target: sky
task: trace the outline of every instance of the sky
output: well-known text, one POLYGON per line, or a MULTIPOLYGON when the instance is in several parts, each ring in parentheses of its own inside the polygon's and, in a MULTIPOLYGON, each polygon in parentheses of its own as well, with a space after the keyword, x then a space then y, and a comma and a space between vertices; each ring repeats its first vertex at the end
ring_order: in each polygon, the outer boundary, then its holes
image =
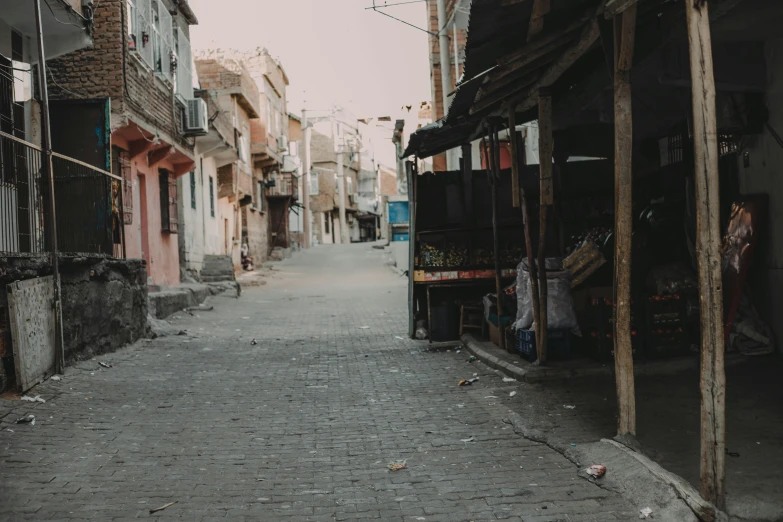
MULTIPOLYGON (((358 118, 399 117, 401 106, 414 105, 431 99, 427 34, 372 10, 364 9, 373 5, 373 0, 189 0, 200 24, 190 29, 193 49, 228 49, 251 50, 264 46, 282 63, 290 82, 287 93, 289 112, 300 114, 304 105, 316 115, 323 114, 335 105, 342 106, 358 118)), ((383 11, 419 27, 426 27, 427 17, 426 0, 387 8, 383 11)), ((394 148, 391 142, 391 122, 378 129, 373 122, 373 140, 378 160, 387 165, 394 165, 394 148)), ((404 0, 375 0, 376 5, 389 4, 404 0)))

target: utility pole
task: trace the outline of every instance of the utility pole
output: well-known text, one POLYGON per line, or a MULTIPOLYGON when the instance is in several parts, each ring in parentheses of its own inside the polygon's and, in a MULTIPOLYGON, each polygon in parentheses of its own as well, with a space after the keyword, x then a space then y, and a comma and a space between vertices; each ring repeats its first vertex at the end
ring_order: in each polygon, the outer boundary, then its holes
POLYGON ((46 72, 46 66, 40 0, 36 0, 34 7, 35 11, 39 62, 38 71, 38 76, 41 100, 42 146, 43 155, 42 162, 43 178, 48 182, 50 210, 49 214, 50 222, 49 245, 51 249, 54 287, 55 339, 55 372, 62 375, 64 368, 64 351, 62 307, 57 230, 55 196, 55 186, 52 159, 51 133, 46 72))
MULTIPOLYGON (((447 21, 446 0, 437 0, 437 15, 439 47, 440 70, 441 76, 441 95, 443 107, 443 115, 445 118, 448 108, 448 95, 451 90, 451 71, 449 41, 449 36, 447 27, 447 21)), ((451 150, 445 153, 448 171, 452 168, 452 162, 453 154, 451 150)))
POLYGON ((344 169, 343 163, 344 143, 339 143, 337 152, 338 180, 339 217, 340 227, 340 235, 341 243, 345 244, 349 243, 346 219, 345 196, 344 169))
POLYGON ((303 189, 302 193, 303 201, 303 222, 304 248, 309 248, 311 244, 311 234, 310 201, 310 138, 311 134, 310 129, 310 125, 307 120, 306 109, 302 109, 302 116, 303 142, 303 183, 302 185, 303 189))

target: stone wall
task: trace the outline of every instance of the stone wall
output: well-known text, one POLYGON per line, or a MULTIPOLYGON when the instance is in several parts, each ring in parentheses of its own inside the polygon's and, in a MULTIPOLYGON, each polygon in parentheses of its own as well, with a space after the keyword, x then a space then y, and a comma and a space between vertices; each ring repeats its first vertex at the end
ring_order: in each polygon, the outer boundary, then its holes
MULTIPOLYGON (((142 260, 119 260, 96 257, 63 257, 60 263, 62 283, 65 354, 68 362, 85 359, 95 355, 110 352, 141 339, 147 333, 147 280, 146 263, 142 260)), ((51 275, 52 271, 49 258, 29 257, 25 258, 0 258, 0 313, 7 317, 7 284, 16 281, 51 275)), ((8 350, 7 356, 12 356, 12 351, 8 350)))

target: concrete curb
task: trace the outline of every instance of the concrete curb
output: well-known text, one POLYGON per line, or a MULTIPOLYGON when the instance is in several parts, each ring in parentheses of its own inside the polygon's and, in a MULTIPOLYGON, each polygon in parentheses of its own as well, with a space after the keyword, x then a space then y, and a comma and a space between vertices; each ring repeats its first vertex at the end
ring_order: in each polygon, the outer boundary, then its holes
MULTIPOLYGON (((575 378, 594 377, 614 377, 614 366, 610 364, 604 366, 592 365, 579 368, 547 367, 535 366, 520 358, 519 365, 510 363, 494 355, 485 349, 480 342, 471 334, 464 334, 461 338, 461 342, 465 349, 486 365, 503 373, 512 378, 529 383, 566 380, 575 378)), ((699 357, 689 357, 668 360, 648 361, 635 364, 634 369, 635 376, 652 375, 656 376, 676 374, 683 371, 697 369, 699 365, 699 357)), ((732 366, 746 362, 747 358, 739 354, 726 354, 726 366, 732 366)))
POLYGON ((521 381, 527 381, 526 377, 528 372, 520 366, 514 365, 502 360, 486 351, 476 339, 471 334, 465 334, 461 337, 461 341, 465 349, 483 363, 492 368, 502 372, 511 377, 521 381))
POLYGON ((177 287, 156 292, 149 292, 148 297, 148 314, 157 319, 163 319, 188 307, 197 306, 205 301, 208 297, 220 294, 230 290, 235 291, 238 298, 241 291, 240 285, 234 281, 203 284, 184 284, 177 287))

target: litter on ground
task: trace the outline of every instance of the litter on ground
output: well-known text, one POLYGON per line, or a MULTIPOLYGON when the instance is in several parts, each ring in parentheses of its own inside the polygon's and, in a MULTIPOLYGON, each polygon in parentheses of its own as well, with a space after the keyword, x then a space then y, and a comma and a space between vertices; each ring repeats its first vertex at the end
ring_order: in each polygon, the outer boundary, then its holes
POLYGON ((388 465, 388 468, 392 471, 397 471, 405 469, 409 468, 408 467, 405 461, 402 462, 392 463, 388 465))
POLYGON ((516 382, 516 379, 508 377, 504 377, 502 380, 504 381, 502 382, 516 382))
POLYGON ((45 399, 41 398, 39 394, 34 397, 28 396, 22 396, 21 399, 23 401, 33 402, 46 403, 45 399))
POLYGON ((604 476, 607 470, 605 466, 601 465, 592 465, 585 470, 587 474, 596 478, 600 478, 604 476))
POLYGON ((640 509, 640 514, 639 518, 642 519, 652 518, 652 509, 648 507, 647 507, 640 509))
POLYGON ((574 405, 564 405, 563 407, 566 409, 574 409, 577 407, 574 405))
POLYGON ((513 391, 509 393, 510 398, 511 397, 514 397, 517 393, 516 391, 513 391))

